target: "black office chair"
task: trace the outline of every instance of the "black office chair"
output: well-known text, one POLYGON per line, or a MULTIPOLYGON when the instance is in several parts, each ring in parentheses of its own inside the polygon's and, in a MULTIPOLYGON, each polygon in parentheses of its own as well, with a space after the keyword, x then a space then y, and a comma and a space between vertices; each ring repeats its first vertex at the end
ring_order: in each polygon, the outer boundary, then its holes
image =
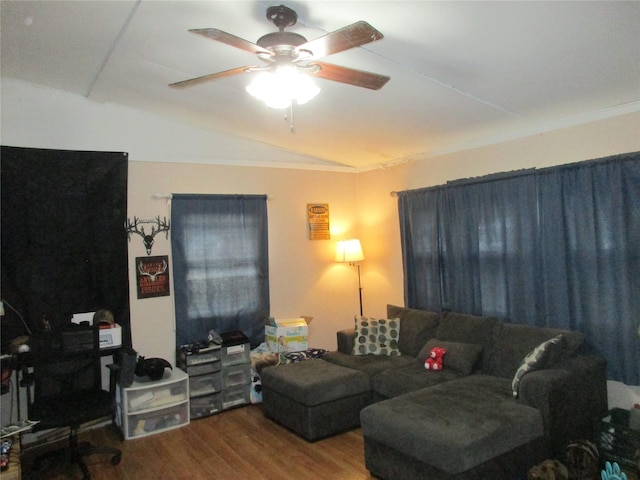
POLYGON ((97 327, 83 326, 75 326, 56 332, 46 332, 31 338, 31 353, 33 388, 33 399, 28 399, 29 420, 39 420, 35 430, 43 430, 66 427, 70 429, 68 446, 62 449, 46 453, 35 460, 34 466, 37 473, 46 465, 45 460, 62 454, 67 454, 67 459, 79 466, 85 480, 90 479, 90 474, 83 457, 95 454, 104 454, 111 455, 111 464, 116 465, 121 461, 121 452, 118 448, 94 446, 87 442, 78 442, 77 434, 81 425, 87 422, 107 418, 112 420, 115 413, 115 401, 113 393, 102 388, 101 368, 101 358, 99 346, 99 331, 97 327))

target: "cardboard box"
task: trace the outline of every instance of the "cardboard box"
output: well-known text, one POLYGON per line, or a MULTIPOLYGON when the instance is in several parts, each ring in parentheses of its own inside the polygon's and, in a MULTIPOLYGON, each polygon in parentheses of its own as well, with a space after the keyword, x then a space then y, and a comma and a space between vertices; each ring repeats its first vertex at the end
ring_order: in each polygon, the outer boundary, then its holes
MULTIPOLYGON (((110 324, 101 324, 99 327, 99 343, 100 349, 114 348, 122 346, 122 331, 121 326, 116 323, 110 324)), ((96 312, 84 312, 82 313, 77 313, 72 316, 71 322, 79 325, 84 324, 93 325, 93 318, 96 312)))
POLYGON ((122 345, 122 331, 120 325, 114 323, 109 326, 100 326, 99 331, 99 340, 100 348, 102 349, 118 347, 122 345))
POLYGON ((292 352, 308 350, 308 325, 304 318, 282 319, 277 319, 270 317, 265 323, 265 339, 268 349, 273 352, 292 352))

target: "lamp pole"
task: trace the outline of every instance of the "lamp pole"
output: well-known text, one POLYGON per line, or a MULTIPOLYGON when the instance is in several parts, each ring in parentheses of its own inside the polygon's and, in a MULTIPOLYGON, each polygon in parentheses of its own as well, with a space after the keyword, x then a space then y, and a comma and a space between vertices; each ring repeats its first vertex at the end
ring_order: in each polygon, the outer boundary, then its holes
POLYGON ((360 270, 360 266, 361 265, 357 264, 358 274, 358 283, 359 293, 360 313, 361 317, 363 314, 363 310, 362 291, 361 279, 360 270))

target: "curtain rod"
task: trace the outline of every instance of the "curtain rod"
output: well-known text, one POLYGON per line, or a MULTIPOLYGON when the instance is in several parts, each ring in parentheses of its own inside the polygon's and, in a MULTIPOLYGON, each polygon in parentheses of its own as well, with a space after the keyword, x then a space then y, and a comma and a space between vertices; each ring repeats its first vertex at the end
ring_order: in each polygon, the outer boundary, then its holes
MULTIPOLYGON (((151 196, 151 198, 155 200, 162 199, 171 200, 173 196, 173 194, 168 193, 156 193, 151 196)), ((269 200, 272 198, 269 194, 264 196, 269 200)))
MULTIPOLYGON (((510 171, 493 173, 475 177, 450 180, 443 184, 419 188, 412 190, 405 190, 405 192, 425 190, 447 187, 486 183, 494 181, 507 179, 534 173, 539 175, 558 170, 569 170, 595 164, 617 161, 623 162, 635 160, 638 152, 627 152, 629 153, 617 154, 599 158, 586 160, 540 168, 533 167, 510 171)), ((391 191, 389 196, 397 197, 404 192, 391 191)))

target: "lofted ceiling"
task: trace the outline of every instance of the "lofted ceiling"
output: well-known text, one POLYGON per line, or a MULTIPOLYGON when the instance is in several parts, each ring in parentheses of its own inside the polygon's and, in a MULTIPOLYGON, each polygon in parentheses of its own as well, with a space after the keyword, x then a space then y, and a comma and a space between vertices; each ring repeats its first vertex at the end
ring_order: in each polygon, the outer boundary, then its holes
POLYGON ((1 1, 1 76, 78 94, 91 100, 127 106, 246 141, 252 141, 304 156, 309 163, 366 169, 507 140, 640 109, 640 1, 545 2, 421 1, 175 1, 143 0, 94 1, 1 1), (324 62, 387 75, 392 79, 378 91, 315 78, 322 92, 312 101, 291 111, 271 110, 243 90, 254 74, 235 75, 184 89, 169 88, 168 84, 236 67, 261 64, 253 54, 187 31, 196 28, 217 28, 252 42, 277 29, 266 17, 266 8, 283 3, 298 13, 298 24, 287 29, 311 40, 363 19, 385 35, 383 39, 322 58, 324 62))

